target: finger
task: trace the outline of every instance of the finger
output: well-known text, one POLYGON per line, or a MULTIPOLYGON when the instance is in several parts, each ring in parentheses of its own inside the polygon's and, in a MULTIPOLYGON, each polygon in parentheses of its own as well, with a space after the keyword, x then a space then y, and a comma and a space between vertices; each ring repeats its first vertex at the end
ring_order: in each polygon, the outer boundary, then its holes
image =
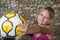
POLYGON ((18 31, 24 33, 27 32, 23 30, 20 30, 18 31))
POLYGON ((20 26, 22 26, 22 24, 17 25, 20 26))
POLYGON ((26 27, 30 26, 29 25, 26 21, 24 25, 26 26, 24 27, 26 27))
POLYGON ((18 36, 22 36, 26 34, 26 31, 22 30, 20 30, 18 31, 23 33, 18 36))
POLYGON ((42 27, 46 27, 46 25, 39 25, 42 27))
POLYGON ((18 31, 21 31, 26 32, 28 30, 25 28, 21 30, 18 31))
POLYGON ((22 24, 19 25, 19 26, 24 29, 24 25, 22 24))
POLYGON ((26 22, 22 23, 24 24, 20 24, 21 26, 21 27, 25 28, 26 22))
POLYGON ((23 33, 18 36, 22 36, 26 34, 24 33, 23 33))

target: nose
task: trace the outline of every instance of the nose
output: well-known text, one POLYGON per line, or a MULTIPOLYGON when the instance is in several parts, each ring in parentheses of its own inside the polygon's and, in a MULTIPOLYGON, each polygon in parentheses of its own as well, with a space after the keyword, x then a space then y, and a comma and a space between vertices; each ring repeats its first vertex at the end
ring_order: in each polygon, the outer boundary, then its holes
POLYGON ((43 15, 41 18, 42 22, 44 19, 43 15))

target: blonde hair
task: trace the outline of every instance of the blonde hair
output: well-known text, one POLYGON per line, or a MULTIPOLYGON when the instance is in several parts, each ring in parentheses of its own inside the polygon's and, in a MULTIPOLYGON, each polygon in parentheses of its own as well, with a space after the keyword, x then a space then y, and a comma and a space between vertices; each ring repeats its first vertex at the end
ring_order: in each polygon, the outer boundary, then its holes
POLYGON ((38 12, 38 14, 43 10, 48 10, 50 17, 50 18, 54 18, 54 10, 50 7, 43 7, 45 8, 41 8, 38 12))

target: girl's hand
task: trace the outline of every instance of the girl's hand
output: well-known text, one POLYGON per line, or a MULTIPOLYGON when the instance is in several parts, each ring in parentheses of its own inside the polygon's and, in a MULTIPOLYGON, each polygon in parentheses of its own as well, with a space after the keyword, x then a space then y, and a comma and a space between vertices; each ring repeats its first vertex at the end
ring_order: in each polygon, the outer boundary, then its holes
POLYGON ((28 23, 24 21, 24 23, 23 24, 19 24, 20 27, 21 25, 22 30, 20 30, 18 31, 23 33, 22 34, 18 36, 21 36, 25 34, 26 34, 29 24, 28 23))
POLYGON ((42 27, 49 27, 49 25, 39 25, 42 27))

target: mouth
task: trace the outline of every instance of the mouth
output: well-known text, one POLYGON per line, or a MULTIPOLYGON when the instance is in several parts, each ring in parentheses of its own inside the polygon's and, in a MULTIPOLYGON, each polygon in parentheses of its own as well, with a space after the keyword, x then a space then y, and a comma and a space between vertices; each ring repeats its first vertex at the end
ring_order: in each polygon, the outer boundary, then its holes
POLYGON ((41 20, 40 20, 38 21, 45 22, 41 20))

